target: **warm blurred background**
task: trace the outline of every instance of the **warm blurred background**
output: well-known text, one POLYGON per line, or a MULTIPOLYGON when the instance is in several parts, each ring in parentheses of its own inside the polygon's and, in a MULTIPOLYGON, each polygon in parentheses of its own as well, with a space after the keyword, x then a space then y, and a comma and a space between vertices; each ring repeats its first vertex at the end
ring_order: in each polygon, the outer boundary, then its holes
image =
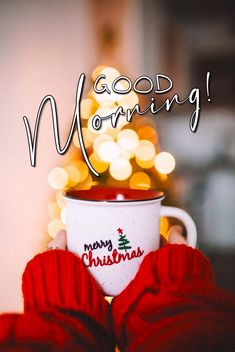
MULTIPOLYGON (((0 311, 22 310, 20 287, 21 274, 27 261, 36 253, 43 250, 47 242, 63 224, 65 216, 61 199, 61 192, 68 187, 88 187, 99 182, 109 185, 118 185, 135 188, 162 188, 168 193, 164 203, 181 207, 193 215, 198 227, 198 245, 211 259, 220 285, 235 292, 235 220, 234 214, 235 194, 235 145, 234 102, 233 98, 235 74, 233 68, 235 53, 234 3, 228 0, 222 2, 208 1, 193 3, 170 0, 139 0, 39 1, 0 1, 1 71, 1 182, 2 186, 1 229, 0 311), (174 91, 184 98, 194 86, 200 86, 202 94, 202 111, 199 127, 195 135, 190 130, 188 124, 193 107, 188 105, 174 109, 169 113, 161 113, 133 119, 131 124, 121 123, 116 131, 108 130, 102 132, 103 137, 91 130, 89 121, 96 110, 108 111, 118 104, 115 100, 108 104, 91 94, 92 78, 104 69, 110 74, 117 74, 116 70, 134 80, 145 73, 153 79, 156 73, 162 73, 171 77, 174 82, 174 91), (73 144, 67 154, 61 157, 57 154, 54 145, 50 109, 45 107, 40 127, 36 168, 30 168, 27 142, 22 118, 25 114, 33 126, 40 101, 47 94, 53 94, 57 103, 62 143, 66 140, 73 113, 77 80, 83 71, 87 77, 82 106, 84 135, 91 162, 102 172, 99 180, 88 174, 75 135, 73 144), (207 70, 211 72, 211 103, 207 103, 205 80, 207 70), (115 70, 105 69, 112 66, 115 70)), ((124 102, 127 107, 140 99, 140 105, 146 103, 143 98, 133 94, 124 102)), ((169 224, 166 220, 161 226, 166 237, 169 224)))

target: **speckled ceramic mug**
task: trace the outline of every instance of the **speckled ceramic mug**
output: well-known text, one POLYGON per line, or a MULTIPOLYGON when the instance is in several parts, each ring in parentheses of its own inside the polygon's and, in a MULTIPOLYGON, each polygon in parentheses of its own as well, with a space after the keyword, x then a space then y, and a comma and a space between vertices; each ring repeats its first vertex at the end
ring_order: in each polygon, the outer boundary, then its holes
POLYGON ((165 198, 163 192, 114 188, 94 187, 89 190, 73 190, 66 192, 65 196, 67 205, 66 217, 67 227, 67 245, 69 250, 77 254, 82 260, 84 264, 96 279, 106 295, 114 296, 120 293, 134 277, 144 257, 151 251, 156 250, 159 246, 160 237, 159 232, 159 225, 160 217, 165 216, 177 218, 183 222, 187 231, 187 241, 190 246, 194 247, 196 244, 196 228, 192 219, 186 212, 181 209, 167 206, 161 206, 161 201, 165 198))

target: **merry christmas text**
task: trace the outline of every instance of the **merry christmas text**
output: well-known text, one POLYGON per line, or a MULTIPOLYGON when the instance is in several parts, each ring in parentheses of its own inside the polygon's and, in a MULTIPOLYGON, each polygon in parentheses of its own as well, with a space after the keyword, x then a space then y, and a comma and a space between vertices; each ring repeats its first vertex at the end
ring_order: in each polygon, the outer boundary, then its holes
POLYGON ((112 254, 100 257, 98 256, 94 257, 92 252, 91 250, 87 253, 83 253, 81 258, 83 262, 86 267, 93 267, 110 265, 117 264, 124 261, 128 260, 129 261, 136 258, 140 257, 144 254, 144 250, 143 249, 142 251, 140 247, 137 247, 137 249, 130 252, 122 253, 118 252, 115 248, 112 253, 112 254))

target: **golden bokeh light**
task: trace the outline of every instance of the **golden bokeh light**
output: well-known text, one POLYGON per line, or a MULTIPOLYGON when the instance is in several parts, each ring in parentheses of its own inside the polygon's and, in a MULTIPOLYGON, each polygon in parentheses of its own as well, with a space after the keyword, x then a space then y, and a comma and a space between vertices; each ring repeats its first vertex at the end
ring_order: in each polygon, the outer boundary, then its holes
POLYGON ((99 75, 100 75, 102 70, 108 66, 101 65, 99 66, 94 69, 92 73, 92 78, 94 82, 99 75))
POLYGON ((141 126, 141 127, 137 129, 137 134, 138 132, 139 139, 146 139, 156 145, 158 141, 158 136, 156 131, 155 128, 154 128, 150 126, 141 126))
MULTIPOLYGON (((87 128, 85 127, 83 127, 82 130, 83 141, 85 146, 85 148, 87 148, 91 147, 94 140, 96 136, 87 128)), ((73 137, 73 141, 74 145, 78 148, 80 148, 80 142, 78 137, 78 133, 76 132, 75 132, 73 137)))
POLYGON ((97 153, 93 152, 89 157, 89 159, 91 163, 94 168, 98 173, 102 173, 106 171, 108 169, 109 165, 109 163, 107 162, 105 162, 101 159, 100 158, 97 153))
POLYGON ((134 157, 135 156, 134 152, 128 151, 124 149, 120 148, 119 147, 120 152, 119 156, 122 157, 127 158, 125 159, 130 159, 134 157))
POLYGON ((103 134, 101 135, 96 137, 93 144, 93 150, 96 152, 98 152, 98 150, 101 144, 106 141, 111 141, 113 140, 112 137, 111 137, 107 134, 103 134))
MULTIPOLYGON (((161 188, 164 182, 164 190, 167 185, 168 174, 174 170, 175 160, 171 154, 166 152, 160 152, 156 122, 152 116, 135 116, 130 123, 126 118, 126 109, 132 109, 139 101, 139 97, 133 90, 126 94, 122 94, 112 91, 112 82, 122 74, 114 67, 99 66, 93 71, 92 76, 93 82, 101 73, 107 78, 101 78, 97 84, 97 89, 107 86, 111 93, 105 92, 100 94, 94 91, 94 84, 87 94, 86 98, 80 101, 80 110, 82 121, 82 134, 85 148, 91 165, 101 176, 95 177, 85 161, 80 145, 77 132, 73 135, 73 144, 77 147, 72 149, 71 160, 65 167, 56 167, 48 174, 48 181, 51 187, 56 190, 55 200, 48 203, 48 211, 51 220, 48 225, 48 232, 53 238, 60 229, 65 229, 66 218, 65 209, 66 203, 63 193, 69 189, 89 189, 95 185, 104 185, 108 187, 120 187, 146 190, 156 187, 161 188), (116 117, 115 113, 119 106, 123 106, 124 114, 116 117), (102 126, 98 130, 94 128, 92 122, 102 126), (114 129, 111 123, 115 124, 114 129)), ((115 86, 116 90, 129 91, 129 82, 125 78, 116 80, 115 86)), ((161 221, 161 233, 166 236, 169 229, 169 221, 164 217, 161 221)))
POLYGON ((80 160, 78 160, 74 162, 74 166, 77 167, 80 173, 79 183, 83 182, 88 176, 89 172, 88 166, 87 165, 84 161, 80 160))
POLYGON ((127 159, 121 157, 116 159, 110 164, 110 168, 109 168, 111 176, 115 179, 120 181, 125 180, 129 178, 132 172, 132 167, 130 163, 127 159))
POLYGON ((120 76, 120 72, 116 69, 112 67, 104 67, 100 72, 99 74, 105 75, 106 77, 106 81, 110 83, 110 82, 112 83, 116 78, 120 76))
POLYGON ((141 189, 146 190, 150 188, 151 186, 151 180, 147 173, 139 171, 140 172, 133 173, 131 177, 130 176, 129 184, 130 188, 135 189, 141 189))
POLYGON ((77 184, 80 180, 80 172, 78 167, 73 164, 71 164, 66 166, 65 166, 64 170, 65 169, 69 177, 68 187, 72 187, 77 184))
POLYGON ((118 145, 113 141, 105 141, 99 146, 98 151, 98 155, 102 161, 103 160, 105 162, 111 162, 116 159, 119 155, 120 153, 118 145))
POLYGON ((121 106, 126 109, 128 108, 130 109, 134 108, 135 105, 139 103, 138 95, 133 91, 129 92, 131 93, 125 94, 123 95, 122 100, 121 98, 118 102, 118 106, 121 106))
POLYGON ((60 167, 55 167, 57 168, 52 169, 48 176, 48 181, 50 186, 56 190, 60 190, 64 188, 67 184, 69 180, 68 174, 67 173, 64 169, 60 167))
POLYGON ((94 116, 93 116, 89 118, 87 125, 88 130, 94 135, 94 139, 97 135, 101 135, 106 132, 111 125, 111 123, 109 119, 101 121, 101 125, 99 129, 94 128, 93 126, 94 120, 93 121, 94 116))
POLYGON ((93 99, 88 98, 86 99, 81 100, 80 106, 80 110, 81 118, 84 119, 89 119, 90 116, 94 114, 96 110, 98 105, 97 104, 93 99))
POLYGON ((120 131, 117 136, 117 142, 120 148, 121 148, 127 151, 133 151, 138 147, 139 143, 139 138, 136 132, 130 129, 126 129, 121 131, 120 131))
POLYGON ((66 228, 65 224, 63 223, 61 219, 55 219, 51 220, 48 224, 47 230, 48 230, 49 235, 53 238, 55 238, 56 234, 61 230, 66 228))
POLYGON ((153 167, 155 154, 156 153, 154 145, 150 141, 146 140, 141 140, 139 143, 139 145, 135 151, 136 162, 140 167, 145 168, 149 168, 153 167))
POLYGON ((169 226, 169 222, 168 218, 164 217, 161 217, 160 220, 160 234, 164 236, 167 240, 168 236, 169 226))
POLYGON ((172 154, 171 154, 167 152, 161 152, 155 157, 154 164, 157 171, 163 174, 168 174, 172 172, 174 170, 175 166, 175 160, 172 154))
POLYGON ((85 180, 77 185, 76 188, 76 189, 83 190, 87 190, 91 188, 93 184, 93 181, 91 175, 89 174, 85 180))

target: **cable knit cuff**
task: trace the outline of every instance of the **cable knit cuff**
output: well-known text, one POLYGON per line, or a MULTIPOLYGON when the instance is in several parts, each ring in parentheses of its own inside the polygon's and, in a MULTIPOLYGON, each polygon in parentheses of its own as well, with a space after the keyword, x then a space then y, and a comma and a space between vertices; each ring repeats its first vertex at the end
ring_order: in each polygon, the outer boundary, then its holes
POLYGON ((61 308, 79 311, 93 318, 102 324, 107 324, 108 308, 108 304, 104 299, 102 293, 94 279, 87 271, 79 258, 70 252, 61 250, 53 250, 45 252, 34 257, 27 265, 23 276, 22 287, 24 299, 24 305, 25 311, 36 310, 45 310, 53 308, 61 308))
POLYGON ((210 287, 215 287, 213 282, 214 276, 209 261, 199 250, 183 245, 174 244, 176 245, 169 244, 154 252, 149 253, 144 259, 136 276, 124 290, 121 294, 114 299, 112 303, 112 308, 115 331, 120 343, 123 329, 128 323, 128 318, 135 314, 135 316, 143 316, 147 311, 149 312, 160 307, 168 307, 175 302, 180 302, 182 299, 182 295, 189 293, 196 294, 200 291, 200 294, 210 287))
POLYGON ((214 275, 210 264, 207 258, 198 250, 185 245, 169 244, 154 252, 149 253, 144 259, 136 276, 124 290, 117 299, 123 299, 122 310, 126 310, 144 291, 157 291, 161 288, 169 286, 172 288, 174 287, 178 290, 181 285, 184 289, 189 284, 190 286, 195 285, 197 286, 199 281, 202 282, 208 282, 213 283, 214 279, 214 275))
POLYGON ((158 278, 159 281, 169 285, 180 284, 194 283, 200 281, 214 281, 214 275, 210 264, 208 260, 198 249, 194 249, 185 245, 174 244, 174 245, 169 244, 165 246, 158 251, 150 258, 153 271, 158 278))

